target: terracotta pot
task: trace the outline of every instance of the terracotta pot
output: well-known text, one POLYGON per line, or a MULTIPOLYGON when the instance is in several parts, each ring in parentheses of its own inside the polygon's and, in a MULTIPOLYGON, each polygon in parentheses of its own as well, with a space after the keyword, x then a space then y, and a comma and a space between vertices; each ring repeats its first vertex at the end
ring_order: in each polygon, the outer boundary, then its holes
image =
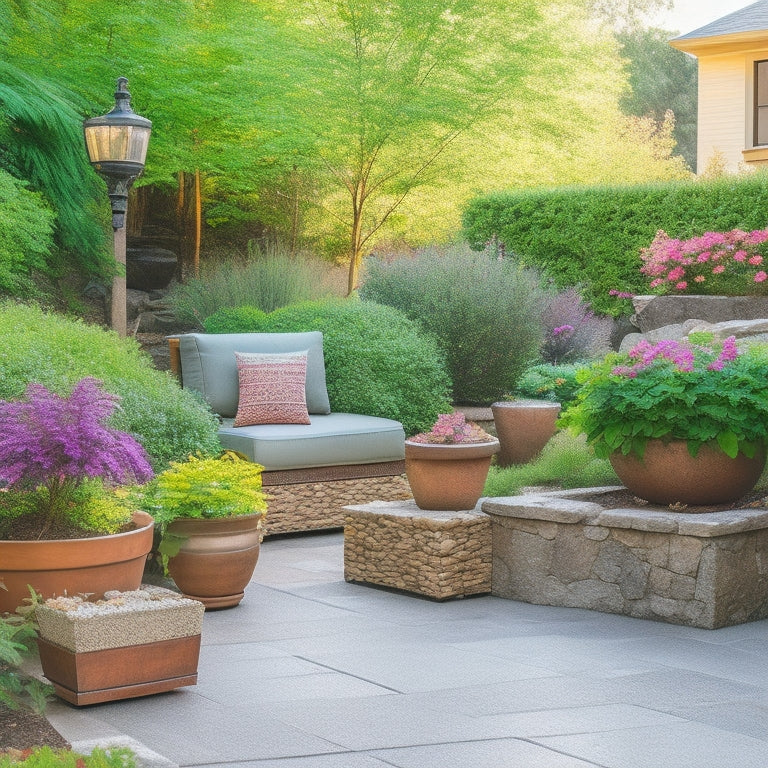
POLYGON ((147 556, 152 548, 154 520, 146 512, 135 512, 132 519, 138 528, 128 532, 85 539, 20 541, 0 541, 0 581, 6 589, 0 588, 0 613, 13 611, 29 597, 28 584, 45 597, 87 594, 98 600, 106 590, 128 591, 138 589, 141 583, 147 556))
POLYGON ((499 440, 486 442, 448 445, 419 443, 405 440, 405 470, 417 507, 427 510, 464 510, 473 509, 481 496, 492 458, 499 449, 499 440))
POLYGON ((517 400, 497 402, 491 405, 495 427, 500 443, 501 449, 497 461, 498 465, 504 467, 514 464, 526 463, 538 455, 556 431, 556 423, 561 407, 560 403, 541 400, 517 400))
POLYGON ((262 534, 263 514, 255 514, 216 519, 178 519, 169 524, 167 532, 186 538, 178 554, 169 560, 168 568, 171 576, 185 596, 201 601, 209 610, 237 606, 244 596, 244 589, 250 580, 258 559, 262 534))
POLYGON ((766 461, 766 451, 764 447, 758 449, 752 459, 740 453, 736 458, 730 458, 718 448, 707 444, 701 446, 696 459, 689 454, 685 441, 664 442, 660 440, 649 440, 642 460, 633 454, 625 456, 619 453, 611 454, 610 461, 615 471, 626 487, 635 495, 650 502, 667 505, 677 503, 692 505, 720 504, 735 501, 752 489, 760 477, 766 461))

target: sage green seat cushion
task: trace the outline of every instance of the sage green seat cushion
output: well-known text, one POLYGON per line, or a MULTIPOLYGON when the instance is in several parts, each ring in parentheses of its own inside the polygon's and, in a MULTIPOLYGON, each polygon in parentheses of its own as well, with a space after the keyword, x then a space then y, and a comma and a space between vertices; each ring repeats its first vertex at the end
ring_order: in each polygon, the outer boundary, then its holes
POLYGON ((365 464, 403 460, 405 435, 402 425, 395 420, 356 414, 333 413, 324 415, 310 414, 311 425, 298 425, 288 424, 233 427, 230 420, 226 420, 219 432, 221 443, 225 448, 237 451, 263 466, 268 471, 365 464))
POLYGON ((234 417, 237 411, 239 386, 235 352, 256 353, 277 353, 307 351, 306 397, 309 414, 330 414, 330 406, 326 386, 322 332, 316 331, 299 333, 185 334, 179 336, 179 348, 184 388, 194 389, 201 393, 214 411, 223 417, 234 417))

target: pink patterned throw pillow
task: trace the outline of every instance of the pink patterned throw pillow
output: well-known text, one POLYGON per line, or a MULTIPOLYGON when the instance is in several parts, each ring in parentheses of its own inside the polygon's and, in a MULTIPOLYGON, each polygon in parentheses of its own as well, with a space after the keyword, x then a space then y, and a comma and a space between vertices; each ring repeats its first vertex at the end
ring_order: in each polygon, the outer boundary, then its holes
POLYGON ((235 353, 239 379, 239 402, 234 427, 262 424, 310 424, 305 394, 307 351, 282 353, 235 353))

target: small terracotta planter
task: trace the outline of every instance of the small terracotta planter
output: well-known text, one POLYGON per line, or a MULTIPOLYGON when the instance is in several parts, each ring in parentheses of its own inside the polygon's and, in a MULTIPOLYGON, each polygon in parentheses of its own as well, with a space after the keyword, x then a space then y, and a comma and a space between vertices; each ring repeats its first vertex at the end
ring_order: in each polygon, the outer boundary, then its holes
POLYGON ((627 488, 638 497, 653 503, 668 505, 678 503, 692 505, 721 504, 738 500, 752 489, 760 477, 766 462, 766 451, 764 447, 760 448, 751 459, 740 453, 736 458, 730 458, 718 448, 703 444, 695 458, 690 455, 685 441, 664 442, 660 440, 649 440, 642 460, 633 454, 625 455, 616 452, 609 457, 616 473, 627 488))
POLYGON ((107 590, 135 590, 140 586, 147 557, 152 547, 154 520, 146 512, 135 512, 132 517, 137 529, 128 532, 94 538, 26 541, 0 541, 0 583, 4 583, 5 589, 0 589, 0 613, 15 611, 29 595, 28 584, 45 598, 57 596, 85 594, 98 599, 107 590))
POLYGON ((208 610, 237 606, 244 596, 244 589, 250 580, 258 560, 263 532, 263 514, 256 514, 214 519, 178 519, 168 524, 168 533, 185 539, 178 554, 169 559, 168 569, 171 576, 184 595, 202 602, 208 610))
POLYGON ((78 706, 153 694, 196 683, 204 607, 198 602, 184 598, 177 593, 157 587, 145 587, 140 590, 123 592, 106 592, 106 603, 82 602, 68 598, 50 601, 35 608, 39 628, 38 644, 43 671, 61 698, 78 706))
POLYGON ((445 444, 433 444, 405 441, 405 463, 406 475, 418 508, 428 510, 464 510, 473 509, 481 496, 493 455, 499 451, 499 440, 495 440, 481 443, 445 444))
POLYGON ((497 402, 492 405, 495 428, 500 442, 501 448, 497 463, 502 467, 525 463, 536 457, 555 433, 557 419, 561 409, 560 403, 542 400, 515 400, 497 402))

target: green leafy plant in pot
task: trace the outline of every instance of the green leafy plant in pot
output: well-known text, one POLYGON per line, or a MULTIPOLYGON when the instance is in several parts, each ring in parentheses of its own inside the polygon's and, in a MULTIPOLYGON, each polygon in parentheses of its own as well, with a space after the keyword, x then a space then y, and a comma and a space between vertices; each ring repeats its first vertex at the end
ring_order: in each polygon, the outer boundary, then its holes
POLYGON ((175 462, 140 491, 138 503, 154 517, 160 536, 159 551, 170 575, 185 595, 201 601, 208 608, 232 607, 241 601, 258 559, 267 497, 262 490, 262 466, 246 460, 227 450, 219 457, 190 456, 185 462, 175 462))
POLYGON ((608 457, 623 483, 638 497, 660 504, 718 504, 734 501, 749 491, 758 480, 764 466, 768 439, 768 349, 755 345, 741 353, 733 336, 717 343, 710 334, 691 334, 687 341, 664 340, 654 345, 644 341, 625 354, 613 353, 577 375, 581 386, 574 403, 561 415, 560 424, 577 433, 584 433, 598 456, 608 457))

